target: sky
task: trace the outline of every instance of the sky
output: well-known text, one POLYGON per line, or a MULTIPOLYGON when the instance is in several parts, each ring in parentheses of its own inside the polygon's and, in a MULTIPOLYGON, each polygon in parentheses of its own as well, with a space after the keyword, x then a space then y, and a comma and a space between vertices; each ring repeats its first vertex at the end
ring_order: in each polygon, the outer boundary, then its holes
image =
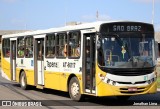
MULTIPOLYGON (((153 10, 152 0, 0 0, 0 30, 38 30, 51 28, 65 26, 65 23, 74 21, 79 22, 93 22, 98 20, 103 21, 123 20, 140 21, 150 23, 152 23, 152 8, 153 10), (98 19, 96 18, 96 14, 98 10, 98 19)), ((160 0, 155 0, 154 17, 154 23, 155 31, 160 31, 160 0)))

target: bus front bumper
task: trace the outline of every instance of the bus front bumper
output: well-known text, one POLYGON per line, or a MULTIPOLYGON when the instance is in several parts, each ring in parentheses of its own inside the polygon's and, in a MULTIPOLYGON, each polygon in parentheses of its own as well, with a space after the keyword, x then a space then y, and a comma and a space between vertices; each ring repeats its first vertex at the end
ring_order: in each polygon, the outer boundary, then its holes
POLYGON ((102 82, 97 86, 97 96, 130 96, 134 95, 149 94, 156 93, 157 91, 157 81, 156 81, 152 82, 152 83, 148 85, 144 85, 136 87, 124 86, 115 86, 102 82))

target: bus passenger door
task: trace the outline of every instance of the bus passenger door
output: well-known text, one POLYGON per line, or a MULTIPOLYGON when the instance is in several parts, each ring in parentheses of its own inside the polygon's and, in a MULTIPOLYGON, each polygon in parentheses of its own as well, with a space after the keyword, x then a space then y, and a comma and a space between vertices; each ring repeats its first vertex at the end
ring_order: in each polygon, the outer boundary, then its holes
POLYGON ((83 80, 85 84, 84 86, 85 92, 86 93, 90 93, 95 94, 95 33, 88 33, 84 34, 83 51, 83 66, 84 64, 83 69, 84 67, 83 71, 84 69, 83 73, 84 71, 83 76, 83 80))
POLYGON ((12 39, 11 37, 11 42, 10 46, 11 44, 10 49, 11 47, 10 52, 10 58, 11 62, 10 60, 11 64, 11 80, 16 81, 16 39, 12 39))
POLYGON ((35 61, 36 66, 35 64, 35 69, 36 75, 35 75, 37 78, 37 82, 36 80, 37 85, 44 85, 44 38, 39 38, 35 39, 35 59, 36 63, 35 61))

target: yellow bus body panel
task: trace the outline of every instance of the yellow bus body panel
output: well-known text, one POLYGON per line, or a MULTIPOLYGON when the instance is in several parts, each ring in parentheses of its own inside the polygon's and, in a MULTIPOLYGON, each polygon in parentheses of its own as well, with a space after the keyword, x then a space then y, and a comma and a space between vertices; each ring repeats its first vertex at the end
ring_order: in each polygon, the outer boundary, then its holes
MULTIPOLYGON (((44 75, 45 73, 45 80, 44 78, 45 82, 44 88, 45 86, 45 88, 49 88, 57 90, 66 91, 64 92, 68 91, 68 83, 67 85, 69 77, 71 74, 72 73, 68 73, 56 72, 45 71, 44 75)), ((82 88, 82 79, 80 74, 77 74, 76 76, 78 79, 80 84, 81 90, 82 88)))
POLYGON ((1 61, 1 67, 3 71, 7 76, 11 81, 11 79, 10 66, 10 64, 6 59, 2 57, 1 59, 2 63, 1 61))
POLYGON ((46 71, 44 73, 44 83, 46 88, 50 88, 57 89, 58 91, 60 83, 59 80, 60 82, 59 73, 53 72, 55 73, 46 71))
MULTIPOLYGON (((11 81, 11 73, 10 69, 11 71, 10 66, 10 62, 8 62, 5 58, 1 58, 3 59, 0 61, 2 61, 1 66, 3 71, 7 76, 11 81)), ((27 78, 27 84, 30 85, 34 85, 34 71, 33 70, 25 69, 27 70, 23 69, 25 71, 27 78)), ((21 68, 16 68, 16 82, 19 82, 19 73, 20 75, 21 68)))
POLYGON ((34 77, 34 70, 24 69, 25 72, 27 77, 27 84, 32 85, 34 85, 34 80, 35 82, 34 77))
POLYGON ((27 78, 27 84, 30 85, 34 85, 34 71, 32 70, 19 68, 16 68, 16 81, 19 82, 20 82, 20 72, 22 69, 25 73, 27 78))
MULTIPOLYGON (((68 91, 68 84, 67 86, 68 79, 71 74, 71 73, 54 72, 53 72, 45 71, 44 74, 44 87, 47 88, 58 90, 64 91, 68 91)), ((34 87, 35 83, 34 70, 27 69, 17 68, 16 69, 16 82, 20 82, 19 78, 20 76, 20 71, 23 70, 24 70, 25 73, 27 77, 27 84, 29 85, 33 85, 34 87)), ((10 65, 10 63, 4 58, 2 58, 2 69, 9 79, 11 80, 10 65)), ((79 81, 81 89, 81 94, 82 92, 82 75, 80 74, 75 74, 79 81)))

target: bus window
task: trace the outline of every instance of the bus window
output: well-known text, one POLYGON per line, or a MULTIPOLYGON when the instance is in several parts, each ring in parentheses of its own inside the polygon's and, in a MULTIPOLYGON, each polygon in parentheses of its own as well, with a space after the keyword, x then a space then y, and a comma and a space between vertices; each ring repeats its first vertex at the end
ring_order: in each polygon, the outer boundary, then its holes
POLYGON ((65 33, 61 33, 57 34, 57 40, 56 47, 57 53, 57 57, 66 57, 67 55, 67 34, 65 33))
POLYGON ((19 47, 17 47, 18 51, 17 49, 18 54, 17 52, 17 57, 21 58, 24 57, 24 37, 20 37, 19 39, 18 37, 18 42, 17 46, 19 47))
POLYGON ((81 54, 80 50, 81 52, 80 45, 81 41, 80 38, 81 40, 80 33, 81 32, 70 32, 69 35, 69 57, 80 57, 80 52, 81 54))
POLYGON ((6 57, 10 57, 10 40, 8 39, 3 39, 3 56, 6 57))
POLYGON ((26 48, 25 53, 25 57, 30 58, 34 57, 33 56, 33 37, 31 35, 29 38, 28 36, 25 40, 26 47, 25 50, 26 48))
POLYGON ((48 34, 46 37, 46 56, 47 58, 52 57, 56 56, 55 55, 55 35, 53 34, 48 34))

